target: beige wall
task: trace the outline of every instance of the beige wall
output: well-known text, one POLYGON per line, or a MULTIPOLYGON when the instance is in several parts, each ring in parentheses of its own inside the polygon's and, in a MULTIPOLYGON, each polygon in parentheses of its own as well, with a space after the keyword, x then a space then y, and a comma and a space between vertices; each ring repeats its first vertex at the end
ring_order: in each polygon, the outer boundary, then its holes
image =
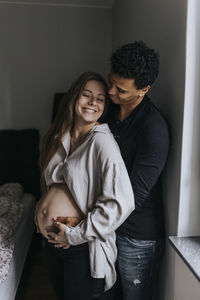
POLYGON ((186 264, 185 265, 179 255, 175 254, 175 262, 174 289, 174 298, 171 299, 178 300, 198 300, 200 297, 200 283, 190 270, 186 264))
POLYGON ((34 127, 39 129, 42 135, 46 131, 49 125, 52 109, 52 104, 54 93, 65 91, 73 79, 83 71, 94 70, 106 75, 108 68, 108 60, 111 50, 111 33, 112 17, 111 8, 77 7, 38 5, 0 4, 0 66, 0 129, 5 128, 23 128, 34 127))

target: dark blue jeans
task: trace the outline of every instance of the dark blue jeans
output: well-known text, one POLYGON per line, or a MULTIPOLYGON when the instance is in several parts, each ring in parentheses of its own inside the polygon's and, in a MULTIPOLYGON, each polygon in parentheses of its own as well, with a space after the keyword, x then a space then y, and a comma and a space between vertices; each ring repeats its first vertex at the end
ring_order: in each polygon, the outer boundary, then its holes
POLYGON ((121 299, 126 300, 152 300, 153 295, 157 284, 157 278, 162 255, 164 248, 164 240, 152 241, 142 240, 138 240, 125 236, 117 235, 118 259, 117 264, 120 277, 121 281, 122 294, 121 299))

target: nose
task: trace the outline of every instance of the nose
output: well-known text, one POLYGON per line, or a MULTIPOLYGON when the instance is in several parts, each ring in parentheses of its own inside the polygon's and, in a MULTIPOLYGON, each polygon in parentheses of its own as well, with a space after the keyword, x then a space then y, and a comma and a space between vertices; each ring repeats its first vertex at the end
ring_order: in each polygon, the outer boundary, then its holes
POLYGON ((96 105, 97 102, 96 97, 92 96, 88 99, 90 100, 87 102, 91 105, 96 105))
POLYGON ((115 85, 110 85, 108 89, 108 94, 111 95, 115 95, 116 94, 116 90, 114 86, 115 85))

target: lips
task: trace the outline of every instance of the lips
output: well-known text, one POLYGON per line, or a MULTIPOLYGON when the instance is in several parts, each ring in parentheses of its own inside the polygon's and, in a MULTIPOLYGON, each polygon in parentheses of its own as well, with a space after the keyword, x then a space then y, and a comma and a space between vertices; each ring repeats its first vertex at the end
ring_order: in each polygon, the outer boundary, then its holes
POLYGON ((117 101, 119 99, 117 97, 113 96, 110 95, 110 99, 113 101, 117 101))
POLYGON ((89 113, 93 114, 91 113, 96 113, 96 110, 90 108, 84 107, 81 108, 86 112, 89 113))

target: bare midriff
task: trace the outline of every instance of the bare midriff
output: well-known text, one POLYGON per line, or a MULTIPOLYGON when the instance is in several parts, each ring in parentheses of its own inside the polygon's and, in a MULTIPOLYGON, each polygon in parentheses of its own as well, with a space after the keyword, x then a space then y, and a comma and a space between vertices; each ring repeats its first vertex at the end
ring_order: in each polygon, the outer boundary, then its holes
POLYGON ((37 213, 37 220, 40 231, 44 237, 48 238, 47 232, 47 228, 52 228, 52 232, 55 228, 53 225, 53 218, 54 218, 63 223, 68 224, 74 226, 78 224, 83 218, 83 215, 76 203, 73 197, 66 184, 53 184, 49 189, 42 197, 38 206, 37 213), (72 217, 72 224, 67 221, 67 217, 72 217))

